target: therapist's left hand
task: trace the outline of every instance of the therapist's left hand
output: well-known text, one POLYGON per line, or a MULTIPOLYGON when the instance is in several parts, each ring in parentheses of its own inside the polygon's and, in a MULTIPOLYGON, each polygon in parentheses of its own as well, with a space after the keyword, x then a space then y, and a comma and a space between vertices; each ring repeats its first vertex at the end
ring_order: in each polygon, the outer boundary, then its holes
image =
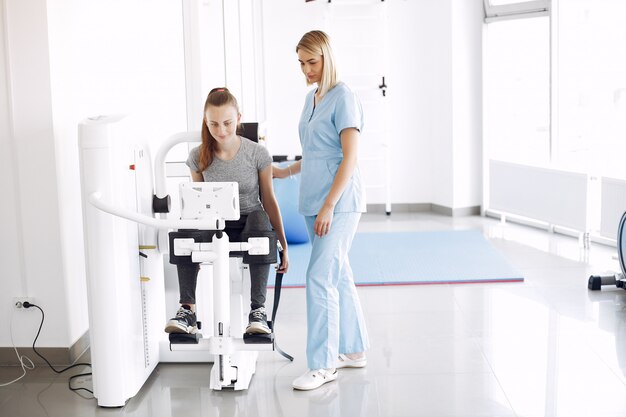
POLYGON ((318 214, 314 223, 314 231, 315 235, 321 238, 329 233, 333 219, 333 208, 324 205, 318 214))

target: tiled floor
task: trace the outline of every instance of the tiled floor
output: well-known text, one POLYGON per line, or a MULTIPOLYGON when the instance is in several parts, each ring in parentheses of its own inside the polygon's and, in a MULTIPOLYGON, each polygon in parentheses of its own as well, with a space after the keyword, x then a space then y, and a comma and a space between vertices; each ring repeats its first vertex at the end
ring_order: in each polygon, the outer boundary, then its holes
MULTIPOLYGON (((0 389, 0 415, 10 417, 103 416, 286 416, 430 416, 618 417, 626 416, 626 291, 614 287, 591 293, 586 287, 588 275, 618 269, 612 248, 596 245, 584 252, 576 239, 482 217, 453 218, 431 214, 394 213, 391 217, 370 213, 361 220, 360 231, 382 231, 479 229, 525 277, 524 283, 373 287, 359 288, 372 341, 366 369, 341 370, 338 380, 312 392, 293 392, 290 382, 305 370, 304 350, 305 332, 304 289, 287 289, 283 294, 277 330, 281 348, 297 357, 292 364, 274 352, 261 353, 250 389, 244 392, 212 392, 208 387, 209 364, 160 364, 141 392, 122 409, 99 409, 94 399, 85 399, 67 389, 67 376, 57 376, 45 368, 37 368, 16 384, 0 389)), ((19 368, 0 368, 0 383, 20 375, 19 368)), ((90 387, 90 379, 83 379, 84 386, 90 387)))

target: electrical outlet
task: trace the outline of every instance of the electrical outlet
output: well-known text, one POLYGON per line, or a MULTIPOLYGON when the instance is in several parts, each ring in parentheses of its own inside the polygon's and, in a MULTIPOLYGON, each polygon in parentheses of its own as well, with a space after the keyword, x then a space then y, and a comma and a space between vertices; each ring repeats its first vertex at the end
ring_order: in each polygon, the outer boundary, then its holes
POLYGON ((28 302, 32 304, 34 303, 34 300, 30 297, 14 297, 13 300, 13 305, 16 309, 20 309, 23 308, 23 304, 26 302, 28 302))

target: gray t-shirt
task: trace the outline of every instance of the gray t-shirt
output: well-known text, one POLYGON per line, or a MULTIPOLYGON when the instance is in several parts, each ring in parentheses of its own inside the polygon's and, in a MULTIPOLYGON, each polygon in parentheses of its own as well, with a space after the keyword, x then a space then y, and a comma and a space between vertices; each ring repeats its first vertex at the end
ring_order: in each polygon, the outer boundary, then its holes
MULTIPOLYGON (((259 172, 267 167, 272 163, 272 159, 265 147, 245 138, 241 138, 241 146, 234 158, 230 160, 222 160, 214 156, 212 163, 202 172, 203 176, 205 182, 237 182, 239 187, 240 210, 241 214, 248 214, 261 208, 262 207, 259 195, 259 172)), ((198 164, 200 148, 199 146, 190 151, 186 164, 193 171, 198 172, 198 164)))

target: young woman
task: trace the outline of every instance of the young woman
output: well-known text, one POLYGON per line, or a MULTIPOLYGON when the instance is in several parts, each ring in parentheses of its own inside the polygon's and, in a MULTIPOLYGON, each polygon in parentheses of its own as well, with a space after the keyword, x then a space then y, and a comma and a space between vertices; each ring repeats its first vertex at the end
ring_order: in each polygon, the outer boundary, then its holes
POLYGON ((273 167, 275 178, 283 178, 301 172, 299 210, 305 217, 312 248, 306 277, 307 311, 307 362, 309 371, 293 381, 293 388, 301 390, 314 389, 337 378, 337 368, 366 366, 365 352, 369 343, 361 307, 348 258, 348 254, 361 214, 365 209, 365 195, 357 163, 359 136, 363 123, 362 109, 357 97, 343 82, 338 81, 333 54, 328 36, 322 31, 310 31, 303 36, 295 49, 308 85, 317 85, 306 97, 299 124, 299 132, 302 149, 302 159, 285 168, 273 167))
MULTIPOLYGON (((241 241, 241 232, 268 231, 274 229, 283 249, 282 261, 278 268, 279 272, 286 273, 288 268, 287 242, 285 236, 279 207, 273 191, 271 158, 266 148, 236 134, 241 116, 236 98, 225 88, 214 88, 209 94, 206 100, 202 128, 202 145, 191 150, 186 163, 190 167, 192 180, 198 182, 237 182, 239 186, 239 195, 241 218, 236 221, 227 221, 225 230, 231 242, 241 241)), ((193 333, 197 332, 195 309, 195 294, 199 264, 177 264, 181 306, 175 317, 168 321, 165 331, 169 333, 193 333)), ((266 289, 270 264, 250 264, 251 284, 251 309, 246 333, 270 333, 265 309, 266 289)))

